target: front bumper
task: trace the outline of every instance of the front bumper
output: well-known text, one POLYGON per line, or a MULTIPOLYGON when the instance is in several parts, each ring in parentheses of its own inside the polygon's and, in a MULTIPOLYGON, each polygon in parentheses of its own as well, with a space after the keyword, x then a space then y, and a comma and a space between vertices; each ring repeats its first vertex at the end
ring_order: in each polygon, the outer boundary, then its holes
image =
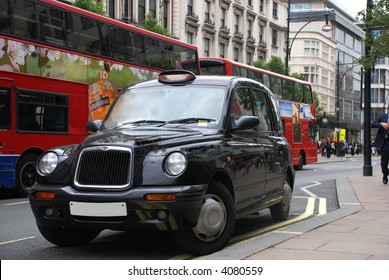
POLYGON ((202 205, 207 185, 176 186, 165 186, 133 187, 129 189, 121 191, 87 191, 75 189, 70 186, 36 184, 31 190, 29 196, 31 207, 36 219, 37 223, 46 226, 91 229, 105 229, 120 230, 143 229, 174 230, 181 230, 193 228, 197 223, 198 216, 202 205), (90 213, 79 215, 72 215, 70 203, 75 202, 84 205, 93 204, 95 208, 101 204, 101 208, 98 215, 94 215, 90 213), (101 214, 106 208, 109 213, 109 206, 119 202, 126 207, 126 215, 111 216, 105 216, 101 214), (145 194, 159 193, 175 194, 176 199, 172 201, 149 201, 145 200, 145 194), (37 198, 38 192, 47 192, 53 194, 53 198, 37 198))

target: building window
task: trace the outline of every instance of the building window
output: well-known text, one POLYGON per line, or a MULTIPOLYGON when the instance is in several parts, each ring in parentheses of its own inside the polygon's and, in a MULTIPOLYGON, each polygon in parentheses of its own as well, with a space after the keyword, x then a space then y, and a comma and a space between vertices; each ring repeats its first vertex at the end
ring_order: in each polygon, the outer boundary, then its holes
POLYGON ((108 3, 108 15, 109 17, 114 19, 115 17, 115 1, 113 0, 109 0, 108 3))
POLYGON ((187 32, 187 43, 192 44, 193 44, 193 33, 189 32, 187 32))
POLYGON ((345 44, 348 48, 352 49, 354 48, 354 44, 353 43, 354 39, 351 35, 346 33, 345 40, 345 44))
POLYGON ((225 51, 226 45, 224 43, 220 43, 219 45, 220 51, 220 56, 221 58, 225 58, 225 51))
POLYGON ((235 19, 234 30, 234 34, 237 34, 239 31, 240 16, 236 14, 235 15, 235 19))
POLYGON ((134 19, 130 19, 130 15, 133 13, 131 12, 132 6, 132 1, 130 0, 124 0, 122 12, 122 20, 127 23, 134 19))
POLYGON ((259 43, 261 43, 259 44, 264 43, 264 27, 261 25, 259 25, 259 43))
POLYGON ((250 65, 252 64, 253 56, 254 55, 250 52, 247 52, 246 57, 246 63, 250 65))
POLYGON ((247 34, 247 38, 251 38, 252 36, 252 28, 253 24, 252 20, 248 20, 248 27, 247 34))
POLYGON ((344 31, 342 29, 336 28, 336 39, 339 43, 344 44, 344 31))
POLYGON ((206 38, 204 40, 204 56, 208 57, 209 55, 210 57, 210 39, 206 38))
POLYGON ((234 48, 233 51, 233 57, 234 61, 238 62, 239 60, 239 48, 234 48))
POLYGON ((205 2, 206 6, 205 15, 204 14, 205 18, 205 22, 209 22, 210 18, 210 2, 206 1, 205 2))
POLYGON ((156 0, 149 0, 149 14, 154 18, 156 18, 156 0))
POLYGON ((259 12, 263 13, 264 11, 264 0, 259 0, 259 12))
POLYGON ((272 30, 272 44, 273 46, 277 46, 278 44, 277 45, 277 41, 278 35, 277 37, 278 33, 277 30, 273 29, 272 30))
POLYGON ((139 23, 143 23, 145 19, 145 13, 146 9, 145 4, 145 0, 139 0, 138 3, 138 21, 139 23))
POLYGON ((168 28, 168 24, 169 12, 169 1, 164 1, 163 4, 163 26, 166 28, 168 28))
POLYGON ((226 26, 225 18, 226 16, 226 10, 225 8, 221 8, 220 24, 220 27, 223 28, 226 26))
POLYGON ((273 17, 278 18, 278 3, 277 3, 273 1, 273 17))
POLYGON ((253 2, 252 0, 248 0, 248 6, 253 7, 252 1, 253 2))
POLYGON ((319 42, 315 41, 304 41, 304 56, 315 57, 319 57, 319 45, 318 47, 319 42))
POLYGON ((188 15, 193 15, 193 0, 186 0, 188 1, 187 4, 188 2, 187 7, 188 11, 188 15))

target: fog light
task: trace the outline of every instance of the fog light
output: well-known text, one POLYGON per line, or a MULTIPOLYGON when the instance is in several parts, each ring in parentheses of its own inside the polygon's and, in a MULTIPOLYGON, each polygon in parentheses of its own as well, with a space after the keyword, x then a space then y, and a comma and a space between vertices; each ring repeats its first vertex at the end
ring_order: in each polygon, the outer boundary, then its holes
POLYGON ((160 211, 157 211, 157 216, 158 220, 163 221, 165 221, 167 219, 168 215, 167 211, 162 210, 158 210, 160 211))
POLYGON ((48 207, 44 209, 44 216, 47 217, 52 217, 54 214, 54 209, 50 207, 48 207))

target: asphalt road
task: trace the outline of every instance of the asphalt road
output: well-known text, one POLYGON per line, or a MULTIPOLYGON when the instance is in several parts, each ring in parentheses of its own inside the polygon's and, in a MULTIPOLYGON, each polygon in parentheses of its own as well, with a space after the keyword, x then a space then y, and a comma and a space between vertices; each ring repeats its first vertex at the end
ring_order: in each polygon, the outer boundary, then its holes
MULTIPOLYGON (((94 260, 127 259, 144 260, 190 259, 195 257, 186 254, 178 248, 169 233, 140 231, 126 232, 103 231, 96 240, 85 246, 63 248, 55 246, 45 240, 40 234, 36 226, 34 218, 27 199, 8 198, 0 200, 0 218, 1 222, 0 239, 0 260, 65 260, 69 259, 94 260)), ((282 223, 276 223, 272 221, 269 210, 265 210, 238 221, 236 228, 235 235, 231 240, 229 246, 238 244, 254 237, 271 233, 286 225, 318 216, 323 216, 338 209, 335 180, 340 177, 362 173, 363 159, 307 165, 303 170, 296 172, 296 182, 289 219, 282 223)), ((373 168, 377 173, 378 162, 373 160, 373 168)))

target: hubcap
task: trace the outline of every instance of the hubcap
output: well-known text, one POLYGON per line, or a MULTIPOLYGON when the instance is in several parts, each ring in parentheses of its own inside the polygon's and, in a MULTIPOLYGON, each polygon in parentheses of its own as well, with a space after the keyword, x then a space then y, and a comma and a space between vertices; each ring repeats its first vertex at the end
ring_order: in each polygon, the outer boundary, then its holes
POLYGON ((194 228, 194 232, 200 240, 210 242, 218 238, 222 233, 224 229, 226 222, 227 215, 226 214, 226 210, 224 204, 218 196, 212 195, 207 195, 200 211, 200 213, 197 226, 194 228))
POLYGON ((29 189, 30 189, 35 182, 36 178, 35 167, 36 167, 36 163, 34 162, 28 162, 23 168, 21 174, 21 181, 24 189, 28 190, 29 189))

